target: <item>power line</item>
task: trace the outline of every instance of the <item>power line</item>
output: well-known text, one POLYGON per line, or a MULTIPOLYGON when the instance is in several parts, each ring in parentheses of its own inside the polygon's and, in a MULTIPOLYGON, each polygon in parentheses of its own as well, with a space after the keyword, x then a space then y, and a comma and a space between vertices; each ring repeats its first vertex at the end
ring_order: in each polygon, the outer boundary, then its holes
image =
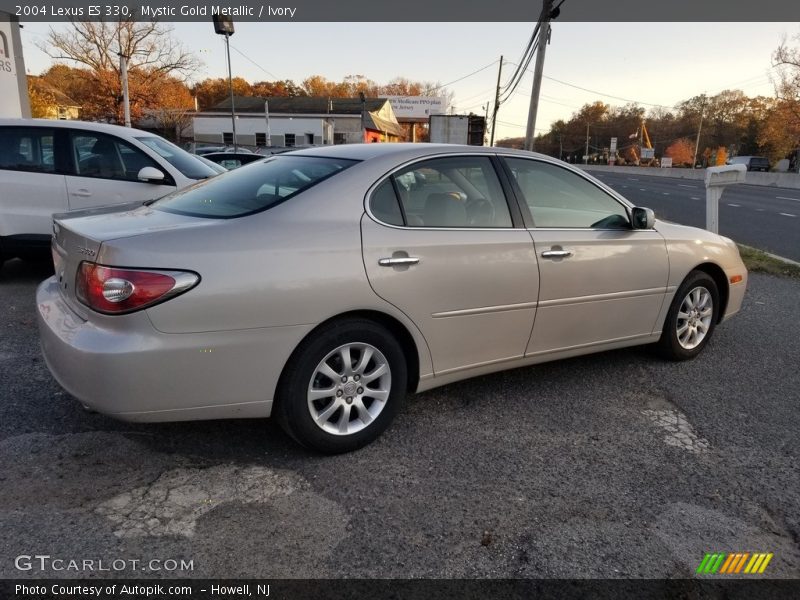
POLYGON ((240 50, 232 45, 230 47, 247 60, 254 65, 270 76, 275 80, 280 80, 280 78, 273 73, 269 71, 249 57, 240 50))
POLYGON ((456 79, 445 84, 442 84, 436 87, 425 90, 428 92, 432 92, 441 89, 470 77, 487 69, 491 67, 496 64, 499 60, 494 60, 489 64, 463 76, 456 79))

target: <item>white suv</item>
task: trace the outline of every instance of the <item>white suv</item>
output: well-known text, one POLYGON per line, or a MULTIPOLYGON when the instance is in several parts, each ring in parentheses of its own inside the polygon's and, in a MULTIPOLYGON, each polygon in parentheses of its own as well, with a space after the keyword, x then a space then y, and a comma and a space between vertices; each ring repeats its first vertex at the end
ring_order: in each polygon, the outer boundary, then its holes
POLYGON ((151 200, 217 174, 214 170, 202 161, 159 136, 140 130, 99 123, 32 119, 0 119, 0 267, 3 260, 18 256, 25 258, 49 249, 53 214, 108 205, 151 200))

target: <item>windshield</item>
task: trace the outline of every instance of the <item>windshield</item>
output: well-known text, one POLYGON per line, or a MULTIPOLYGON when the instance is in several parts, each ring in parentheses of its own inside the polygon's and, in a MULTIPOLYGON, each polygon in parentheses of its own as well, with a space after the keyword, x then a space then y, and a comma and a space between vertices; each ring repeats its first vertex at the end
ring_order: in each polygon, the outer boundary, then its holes
POLYGON ((134 138, 158 154, 181 172, 187 178, 199 180, 215 176, 217 172, 187 152, 163 138, 154 136, 152 137, 140 137, 134 138))
POLYGON ((205 218, 235 218, 265 210, 285 200, 342 171, 357 162, 352 160, 288 155, 280 155, 273 158, 253 163, 171 194, 153 203, 152 207, 163 211, 205 218))

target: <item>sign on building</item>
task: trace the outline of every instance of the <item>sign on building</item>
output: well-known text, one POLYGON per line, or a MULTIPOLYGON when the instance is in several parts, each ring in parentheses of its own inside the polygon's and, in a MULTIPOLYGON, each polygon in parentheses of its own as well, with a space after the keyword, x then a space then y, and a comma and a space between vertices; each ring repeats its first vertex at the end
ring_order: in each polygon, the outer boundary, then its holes
POLYGON ((19 23, 13 21, 8 13, 0 12, 0 117, 18 118, 23 117, 30 117, 30 111, 27 93, 27 82, 21 52, 21 45, 19 33, 19 23))
POLYGON ((446 107, 445 98, 441 97, 413 96, 387 96, 395 116, 399 120, 414 120, 427 121, 430 115, 446 114, 446 107))

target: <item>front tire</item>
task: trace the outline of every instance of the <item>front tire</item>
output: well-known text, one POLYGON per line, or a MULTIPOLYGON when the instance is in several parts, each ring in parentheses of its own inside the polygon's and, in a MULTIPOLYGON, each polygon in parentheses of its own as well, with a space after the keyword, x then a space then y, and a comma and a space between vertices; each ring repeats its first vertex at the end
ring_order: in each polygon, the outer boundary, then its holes
POLYGON ((402 404, 407 389, 407 367, 402 348, 389 331, 375 322, 363 319, 350 319, 323 326, 302 342, 290 359, 280 383, 275 414, 280 424, 287 433, 304 446, 325 453, 334 454, 355 450, 373 441, 387 428, 402 404))
POLYGON ((713 334, 719 315, 720 306, 718 289, 716 283, 707 273, 700 271, 692 271, 678 289, 670 307, 658 345, 659 352, 666 358, 677 361, 692 359, 702 351, 713 334))

